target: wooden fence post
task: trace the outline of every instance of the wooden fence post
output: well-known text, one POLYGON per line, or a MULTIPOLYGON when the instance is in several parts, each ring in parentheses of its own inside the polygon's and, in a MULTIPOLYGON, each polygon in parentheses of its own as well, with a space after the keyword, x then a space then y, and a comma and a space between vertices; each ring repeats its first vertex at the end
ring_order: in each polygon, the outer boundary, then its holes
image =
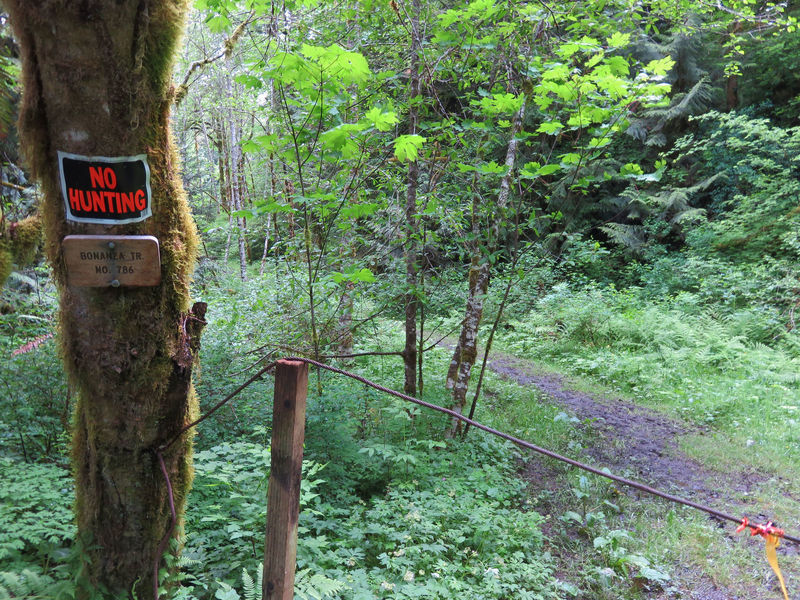
POLYGON ((308 364, 298 361, 279 360, 277 365, 275 377, 271 455, 271 467, 268 490, 264 569, 262 596, 263 600, 292 600, 296 565, 297 537, 304 437, 306 398, 308 379, 308 364))

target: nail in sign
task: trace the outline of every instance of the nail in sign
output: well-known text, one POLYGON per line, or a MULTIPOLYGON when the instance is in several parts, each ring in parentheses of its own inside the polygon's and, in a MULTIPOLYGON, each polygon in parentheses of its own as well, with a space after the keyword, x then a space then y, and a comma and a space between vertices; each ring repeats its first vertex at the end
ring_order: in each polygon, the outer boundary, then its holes
POLYGON ((63 198, 65 203, 67 220, 75 222, 117 225, 139 222, 151 217, 150 171, 146 154, 124 157, 84 156, 58 151, 58 159, 63 198))

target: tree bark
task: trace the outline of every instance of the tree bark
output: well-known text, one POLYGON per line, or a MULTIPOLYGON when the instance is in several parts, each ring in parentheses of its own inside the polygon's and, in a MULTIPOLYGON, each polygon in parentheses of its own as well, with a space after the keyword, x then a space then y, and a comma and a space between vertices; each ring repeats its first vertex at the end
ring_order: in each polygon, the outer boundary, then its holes
MULTIPOLYGON (((406 270, 405 319, 405 344, 403 352, 404 366, 404 392, 409 395, 416 395, 417 334, 416 324, 418 305, 418 299, 416 290, 417 280, 417 243, 415 237, 417 230, 417 195, 419 172, 419 163, 415 159, 408 164, 405 213, 405 235, 404 254, 406 270)), ((421 78, 420 71, 421 43, 419 30, 421 9, 419 0, 412 1, 411 29, 409 108, 409 135, 417 134, 419 119, 419 112, 417 103, 421 94, 421 78)))
MULTIPOLYGON (((188 0, 133 0, 66 2, 43 0, 7 0, 5 4, 21 47, 24 90, 20 129, 28 161, 44 192, 42 211, 46 235, 46 248, 60 296, 60 340, 66 368, 78 394, 73 431, 73 461, 76 480, 76 508, 79 536, 86 552, 86 571, 92 584, 114 596, 134 594, 143 597, 152 595, 152 570, 160 539, 171 529, 167 489, 153 450, 176 434, 198 409, 190 378, 203 322, 204 305, 190 311, 188 287, 196 251, 196 234, 179 177, 177 153, 167 125, 172 98, 171 69, 187 11, 188 0), (152 216, 143 222, 116 226, 74 223, 66 220, 56 155, 58 150, 89 156, 132 156, 146 153, 151 172, 152 216), (69 287, 60 242, 67 234, 153 234, 160 242, 162 283, 156 287, 134 288, 69 287)), ((164 454, 179 515, 191 484, 191 434, 186 434, 164 454)))
MULTIPOLYGON (((245 185, 243 173, 243 158, 241 146, 241 131, 242 127, 239 115, 235 113, 233 104, 235 100, 235 89, 232 77, 233 67, 230 53, 226 53, 226 64, 225 83, 228 105, 228 132, 229 148, 228 157, 229 163, 231 208, 233 212, 240 211, 245 207, 243 201, 245 185)), ((237 235, 240 277, 242 281, 247 281, 246 220, 243 216, 237 215, 235 219, 237 235)))
MULTIPOLYGON (((461 414, 464 408, 472 369, 477 356, 477 344, 478 332, 483 314, 484 301, 490 281, 490 261, 481 255, 480 245, 476 242, 471 261, 468 297, 460 336, 450 365, 446 382, 446 388, 452 390, 452 400, 451 409, 461 414)), ((525 108, 524 104, 514 116, 511 135, 507 148, 505 163, 507 171, 501 180, 496 204, 497 212, 490 227, 486 247, 490 253, 496 249, 500 232, 500 227, 509 198, 518 145, 517 135, 521 131, 525 108)), ((448 435, 453 437, 461 428, 461 421, 453 418, 448 435)), ((477 237, 478 232, 474 215, 473 232, 477 237)), ((475 216, 478 210, 476 205, 473 210, 475 216)))

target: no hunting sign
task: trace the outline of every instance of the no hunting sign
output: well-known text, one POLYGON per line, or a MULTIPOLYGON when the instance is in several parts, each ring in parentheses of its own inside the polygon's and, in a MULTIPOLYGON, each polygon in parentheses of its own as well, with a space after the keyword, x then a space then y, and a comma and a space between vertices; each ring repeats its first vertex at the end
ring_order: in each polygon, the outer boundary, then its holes
POLYGON ((150 170, 145 154, 127 157, 118 157, 84 156, 58 151, 58 158, 63 198, 65 203, 67 220, 76 222, 112 225, 118 225, 142 221, 151 216, 150 170))

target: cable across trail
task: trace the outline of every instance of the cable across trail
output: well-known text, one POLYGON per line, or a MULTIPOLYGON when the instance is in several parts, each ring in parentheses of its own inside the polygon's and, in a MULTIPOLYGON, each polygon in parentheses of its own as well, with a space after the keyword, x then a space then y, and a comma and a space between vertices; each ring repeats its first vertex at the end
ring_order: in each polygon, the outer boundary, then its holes
MULTIPOLYGON (((715 518, 736 524, 740 530, 747 529, 754 535, 771 536, 800 545, 800 538, 787 534, 781 529, 772 526, 771 522, 765 524, 751 523, 746 516, 740 517, 728 514, 707 505, 665 492, 649 485, 610 473, 607 469, 601 469, 567 457, 469 418, 456 411, 427 402, 377 383, 357 374, 305 357, 289 356, 281 360, 306 363, 315 367, 350 378, 376 390, 422 407, 448 415, 475 428, 515 444, 520 447, 626 486, 663 499, 673 503, 690 507, 708 514, 715 518)), ((152 451, 163 466, 163 453, 187 431, 203 422, 250 385, 275 368, 279 361, 275 361, 262 368, 198 419, 188 424, 166 442, 152 451)), ((165 536, 160 546, 158 556, 162 555, 172 534, 171 529, 165 536)), ((173 506, 171 485, 165 469, 161 469, 166 480, 170 498, 170 507, 173 506)), ((176 524, 174 509, 172 507, 173 529, 176 524)), ((153 572, 157 574, 158 566, 156 562, 153 572)), ((153 598, 158 599, 157 588, 153 598)))
MULTIPOLYGON (((537 453, 654 496, 704 512, 716 518, 740 525, 745 521, 745 517, 734 516, 697 502, 671 494, 639 482, 613 474, 607 471, 564 456, 471 419, 456 411, 430 403, 381 385, 354 373, 305 357, 289 356, 282 360, 301 362, 356 380, 369 387, 411 403, 448 415, 469 425, 537 453)), ((184 432, 198 424, 210 416, 249 385, 271 370, 277 365, 277 360, 264 367, 196 421, 186 426, 159 450, 164 450, 174 443, 184 432)), ((800 545, 800 538, 790 535, 778 530, 783 539, 800 545)), ((745 525, 755 532, 760 525, 748 523, 745 525)))
MULTIPOLYGON (((511 442, 521 447, 627 486, 667 500, 671 502, 691 507, 706 513, 716 518, 729 521, 740 526, 746 521, 746 517, 737 517, 720 511, 708 506, 660 490, 633 480, 612 474, 606 471, 564 456, 468 418, 460 413, 416 398, 373 382, 359 375, 305 357, 288 357, 284 360, 303 362, 351 378, 377 390, 423 407, 446 414, 476 428, 511 442)), ((779 529, 781 538, 800 545, 800 538, 789 535, 779 529)), ((750 524, 748 520, 744 525, 755 532, 760 525, 750 524)))

